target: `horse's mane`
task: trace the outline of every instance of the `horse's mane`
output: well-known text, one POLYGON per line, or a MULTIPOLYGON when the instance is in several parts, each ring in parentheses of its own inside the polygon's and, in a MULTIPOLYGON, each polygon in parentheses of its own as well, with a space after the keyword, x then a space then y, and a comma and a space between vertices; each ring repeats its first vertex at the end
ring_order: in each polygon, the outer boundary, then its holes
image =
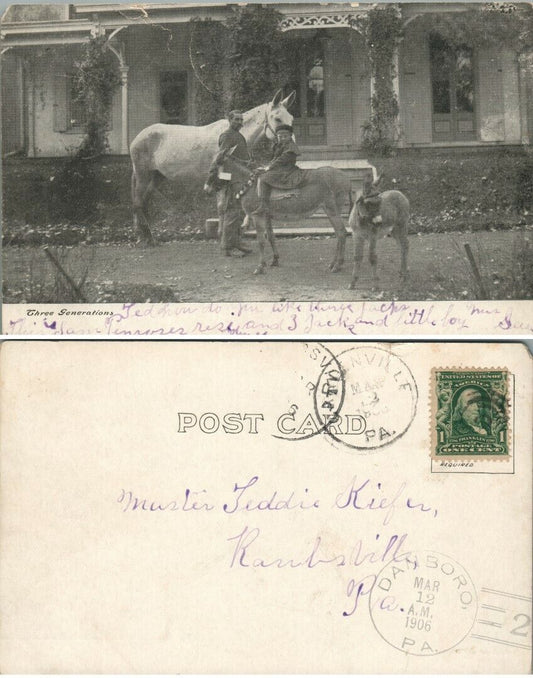
MULTIPOLYGON (((263 110, 269 103, 263 103, 249 110, 244 112, 243 115, 245 123, 263 110)), ((209 124, 204 126, 206 129, 212 127, 218 126, 222 123, 228 123, 227 118, 222 118, 209 124)))

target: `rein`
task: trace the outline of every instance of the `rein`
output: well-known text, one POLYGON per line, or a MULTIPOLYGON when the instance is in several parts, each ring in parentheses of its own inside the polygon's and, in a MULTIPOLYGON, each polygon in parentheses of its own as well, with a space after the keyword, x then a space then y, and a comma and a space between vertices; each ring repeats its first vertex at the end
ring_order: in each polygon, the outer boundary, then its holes
POLYGON ((234 196, 236 200, 240 200, 250 189, 255 183, 259 172, 253 170, 252 173, 248 179, 244 184, 242 188, 237 191, 234 196))

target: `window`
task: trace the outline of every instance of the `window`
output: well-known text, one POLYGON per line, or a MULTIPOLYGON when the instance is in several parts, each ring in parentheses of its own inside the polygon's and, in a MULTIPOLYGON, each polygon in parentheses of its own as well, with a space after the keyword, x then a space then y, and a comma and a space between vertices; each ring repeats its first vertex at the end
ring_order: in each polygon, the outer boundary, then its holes
POLYGON ((160 109, 161 113, 160 118, 161 122, 169 124, 188 124, 188 79, 187 72, 179 71, 166 71, 160 73, 160 109))
POLYGON ((86 121, 86 113, 85 108, 79 97, 79 89, 75 77, 71 75, 67 75, 67 129, 71 131, 82 131, 86 121))
POLYGON ((430 58, 432 89, 433 119, 433 141, 444 141, 472 140, 476 138, 475 131, 475 105, 473 51, 468 46, 452 47, 442 38, 436 34, 431 34, 430 39, 430 58))
POLYGON ((73 75, 68 73, 63 73, 54 75, 54 132, 61 132, 82 133, 86 120, 86 112, 84 107, 78 96, 78 90, 76 85, 76 81, 73 75))
POLYGON ((298 63, 294 70, 293 79, 288 90, 295 90, 297 95, 293 109, 295 134, 297 142, 303 145, 318 145, 326 143, 325 98, 324 53, 322 40, 314 38, 315 39, 303 39, 298 42, 299 50, 299 56, 298 63))

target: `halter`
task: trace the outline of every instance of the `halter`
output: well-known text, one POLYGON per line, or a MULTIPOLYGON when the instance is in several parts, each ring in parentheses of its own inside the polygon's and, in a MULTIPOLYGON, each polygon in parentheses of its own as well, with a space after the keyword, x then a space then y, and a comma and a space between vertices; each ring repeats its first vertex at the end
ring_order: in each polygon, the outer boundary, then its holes
POLYGON ((270 125, 268 117, 268 105, 265 111, 264 130, 264 134, 266 137, 266 131, 267 129, 271 131, 275 140, 276 137, 276 132, 274 128, 270 125))

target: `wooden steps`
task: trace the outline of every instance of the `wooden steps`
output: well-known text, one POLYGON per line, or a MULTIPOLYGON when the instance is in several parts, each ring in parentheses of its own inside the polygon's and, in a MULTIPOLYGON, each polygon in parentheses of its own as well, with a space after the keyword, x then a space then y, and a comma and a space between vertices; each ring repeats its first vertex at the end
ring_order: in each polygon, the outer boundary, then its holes
MULTIPOLYGON (((329 166, 337 168, 349 174, 352 186, 351 191, 352 202, 355 201, 355 194, 361 190, 364 177, 371 172, 376 179, 376 170, 367 160, 342 158, 340 159, 299 160, 297 165, 303 169, 315 169, 320 167, 329 166)), ((335 233, 322 209, 320 209, 317 213, 300 221, 274 221, 274 234, 282 236, 298 236, 327 235, 335 233)), ((207 238, 217 238, 218 224, 217 217, 206 220, 205 229, 207 238)), ((350 212, 350 204, 348 200, 342 210, 343 217, 347 220, 350 212)), ((243 234, 244 236, 256 234, 254 229, 243 234)))

